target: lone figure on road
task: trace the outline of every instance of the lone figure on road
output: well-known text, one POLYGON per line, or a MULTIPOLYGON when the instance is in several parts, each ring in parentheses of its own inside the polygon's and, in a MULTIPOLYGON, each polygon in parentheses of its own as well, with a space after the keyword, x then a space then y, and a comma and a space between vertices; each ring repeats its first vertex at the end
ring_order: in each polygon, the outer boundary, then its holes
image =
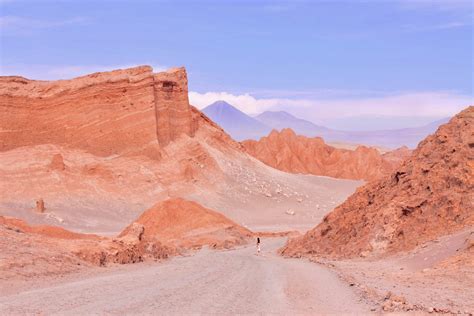
POLYGON ((261 238, 257 237, 257 244, 256 245, 257 249, 257 253, 259 254, 261 250, 260 247, 260 239, 261 238))

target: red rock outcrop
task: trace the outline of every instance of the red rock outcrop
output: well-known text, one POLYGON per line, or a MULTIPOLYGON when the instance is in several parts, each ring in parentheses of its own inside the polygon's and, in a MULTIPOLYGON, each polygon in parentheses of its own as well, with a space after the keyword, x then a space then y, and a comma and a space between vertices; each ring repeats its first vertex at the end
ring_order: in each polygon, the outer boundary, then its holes
POLYGON ((63 171, 66 170, 66 166, 64 162, 63 157, 61 154, 58 153, 53 156, 53 157, 50 164, 50 168, 53 170, 63 171))
POLYGON ((175 198, 160 202, 145 212, 133 223, 124 230, 120 236, 125 236, 135 229, 137 224, 144 226, 143 239, 157 239, 168 244, 172 244, 178 247, 188 249, 199 248, 205 245, 211 246, 215 248, 228 248, 233 246, 247 243, 249 238, 253 235, 251 231, 235 223, 221 214, 209 209, 205 208, 197 203, 179 198, 175 198))
POLYGON ((44 200, 42 199, 40 199, 36 201, 35 211, 39 213, 44 213, 45 211, 45 207, 44 200))
POLYGON ((397 149, 391 151, 385 152, 382 156, 384 159, 390 162, 395 165, 399 165, 412 154, 413 151, 408 148, 408 147, 404 146, 397 149))
POLYGON ((33 276, 64 273, 77 270, 79 266, 91 264, 101 266, 113 263, 125 264, 139 262, 149 259, 165 259, 176 253, 173 247, 166 246, 156 239, 143 239, 143 227, 136 227, 120 238, 111 238, 90 234, 75 233, 59 227, 43 225, 39 226, 32 226, 19 219, 0 216, 0 249, 4 263, 0 267, 0 275, 8 277, 33 276))
POLYGON ((182 134, 193 136, 197 127, 192 117, 192 111, 188 101, 186 72, 184 68, 178 68, 162 73, 154 74, 148 65, 134 68, 93 74, 69 80, 49 81, 40 81, 30 80, 20 77, 0 77, 0 124, 1 128, 0 139, 0 152, 23 146, 43 144, 54 144, 81 149, 98 156, 125 155, 145 155, 156 160, 160 157, 158 145, 165 146, 182 134))
POLYGON ((438 129, 436 133, 427 137, 407 160, 390 175, 362 187, 345 202, 325 217, 321 223, 302 237, 290 241, 282 251, 286 256, 318 255, 334 257, 349 257, 381 254, 409 250, 425 242, 470 226, 474 226, 474 106, 470 106, 438 129))
MULTIPOLYGON (((248 153, 268 165, 277 169, 287 172, 320 175, 328 176, 338 178, 353 179, 374 180, 392 171, 402 160, 394 157, 390 159, 386 159, 381 155, 377 149, 363 146, 359 146, 354 150, 336 148, 328 145, 319 137, 311 138, 297 135, 290 129, 284 129, 280 132, 273 130, 267 137, 263 137, 259 141, 249 140, 242 142, 243 145, 248 153)), ((397 157, 403 156, 404 152, 395 156, 397 157)))

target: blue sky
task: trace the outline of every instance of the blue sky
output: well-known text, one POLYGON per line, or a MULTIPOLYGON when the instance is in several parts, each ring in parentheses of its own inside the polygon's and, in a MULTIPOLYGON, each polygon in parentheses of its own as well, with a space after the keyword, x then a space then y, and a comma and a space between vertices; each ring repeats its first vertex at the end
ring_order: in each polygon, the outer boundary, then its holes
POLYGON ((36 79, 52 79, 69 78, 91 72, 149 63, 157 70, 184 65, 188 70, 191 101, 200 108, 217 99, 225 99, 252 115, 265 110, 285 110, 331 127, 357 129, 391 128, 418 125, 455 113, 472 102, 473 88, 473 1, 448 0, 444 1, 399 0, 387 1, 111 1, 42 1, 0 0, 1 74, 17 74, 36 79))

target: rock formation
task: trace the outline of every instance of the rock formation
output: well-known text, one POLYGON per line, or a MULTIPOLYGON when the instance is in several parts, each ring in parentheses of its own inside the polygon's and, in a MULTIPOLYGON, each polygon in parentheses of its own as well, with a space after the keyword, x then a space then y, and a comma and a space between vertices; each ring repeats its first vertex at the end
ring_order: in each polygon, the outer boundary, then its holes
POLYGON ((36 212, 40 213, 44 213, 45 209, 45 207, 44 200, 40 198, 40 199, 36 201, 36 206, 35 208, 36 212))
POLYGON ((69 80, 51 81, 36 81, 18 77, 0 77, 0 193, 0 214, 24 219, 33 224, 59 225, 67 229, 112 235, 118 233, 144 210, 153 206, 157 201, 175 197, 190 198, 211 209, 218 209, 234 220, 258 227, 277 222, 291 206, 296 214, 293 221, 306 225, 352 193, 358 182, 306 177, 309 181, 302 181, 298 175, 285 174, 265 165, 246 153, 242 145, 231 138, 204 114, 188 103, 186 71, 180 68, 156 74, 147 66, 133 68, 93 74, 69 80), (36 201, 41 196, 47 204, 47 214, 41 216, 25 210, 25 201, 36 201), (312 203, 321 205, 315 215, 311 208, 312 203), (305 197, 295 208, 291 201, 305 197), (251 211, 245 211, 249 202, 254 205, 251 211), (321 201, 330 195, 331 202, 321 201), (266 201, 259 203, 263 195, 266 201))
POLYGON ((168 244, 172 244, 178 247, 187 249, 194 248, 199 248, 206 245, 216 248, 228 248, 237 245, 248 243, 248 238, 252 236, 252 232, 227 218, 221 214, 209 209, 203 207, 197 203, 179 198, 175 198, 160 202, 145 212, 133 223, 124 230, 120 236, 126 236, 136 229, 138 225, 144 227, 143 236, 144 239, 157 239, 168 244))
POLYGON ((217 212, 207 209, 196 203, 181 199, 170 199, 159 203, 142 214, 136 221, 131 224, 116 238, 104 237, 93 234, 76 233, 56 226, 44 225, 33 226, 20 219, 0 216, 0 247, 4 264, 0 265, 0 275, 13 276, 24 275, 35 276, 53 273, 62 273, 77 270, 78 266, 90 264, 100 266, 105 266, 111 263, 127 264, 149 260, 165 259, 182 251, 199 248, 206 245, 215 248, 229 248, 247 243, 253 233, 233 222, 217 212))
POLYGON ((412 154, 413 151, 408 148, 409 147, 403 146, 399 148, 391 151, 385 152, 382 156, 383 158, 391 163, 396 166, 399 165, 412 154))
POLYGON ((93 265, 104 266, 110 263, 117 263, 124 264, 140 262, 149 259, 165 259, 172 255, 176 254, 173 247, 169 247, 154 239, 145 239, 136 229, 130 229, 129 233, 119 238, 111 238, 90 234, 75 233, 59 227, 43 225, 33 227, 22 220, 0 216, 0 245, 3 263, 0 267, 0 275, 16 277, 20 275, 27 276, 35 276, 55 273, 63 273, 76 270, 81 266, 93 265))
POLYGON ((159 73, 154 75, 154 94, 156 115, 157 131, 158 140, 160 144, 165 145, 174 140, 182 134, 193 136, 197 128, 197 123, 193 118, 190 107, 188 97, 188 84, 185 68, 176 68, 165 72, 159 73))
POLYGON ((192 111, 188 102, 186 71, 182 68, 173 69, 167 72, 154 74, 148 65, 129 69, 93 74, 71 80, 45 81, 30 80, 20 77, 0 77, 0 124, 1 128, 0 139, 0 151, 10 150, 21 146, 45 144, 53 144, 81 149, 98 156, 125 155, 145 155, 156 160, 160 157, 158 144, 164 146, 182 134, 193 136, 197 127, 192 118, 192 111))
POLYGON ((328 145, 319 137, 311 138, 297 135, 290 129, 284 129, 280 132, 274 130, 266 137, 261 138, 259 141, 249 140, 242 142, 247 152, 256 158, 268 165, 277 169, 288 172, 329 176, 338 178, 353 179, 374 180, 388 173, 401 162, 401 158, 407 151, 401 150, 387 159, 379 153, 377 149, 363 146, 359 146, 355 150, 351 150, 336 148, 328 145))
POLYGON ((427 241, 474 225, 474 106, 470 106, 438 129, 436 133, 427 137, 407 160, 393 172, 378 181, 370 183, 359 189, 348 200, 326 216, 320 224, 302 237, 290 241, 282 251, 284 255, 297 256, 314 254, 333 257, 350 257, 382 254, 411 249, 427 241))
POLYGON ((58 153, 59 154, 55 154, 52 159, 50 165, 50 167, 52 170, 63 171, 66 169, 66 166, 64 162, 63 157, 62 155, 58 153))

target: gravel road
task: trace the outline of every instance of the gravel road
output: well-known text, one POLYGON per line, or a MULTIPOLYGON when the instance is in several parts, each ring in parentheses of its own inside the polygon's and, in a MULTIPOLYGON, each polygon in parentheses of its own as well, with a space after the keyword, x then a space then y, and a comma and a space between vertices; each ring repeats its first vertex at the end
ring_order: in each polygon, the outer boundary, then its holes
POLYGON ((17 314, 90 314, 216 314, 284 314, 365 313, 370 312, 370 306, 356 296, 351 287, 339 280, 335 274, 323 267, 305 260, 280 258, 275 251, 284 243, 283 239, 263 239, 263 252, 256 256, 254 246, 228 251, 217 251, 203 250, 190 257, 179 257, 162 263, 130 265, 124 268, 110 269, 95 275, 85 275, 5 296, 0 297, 0 315, 17 314))

